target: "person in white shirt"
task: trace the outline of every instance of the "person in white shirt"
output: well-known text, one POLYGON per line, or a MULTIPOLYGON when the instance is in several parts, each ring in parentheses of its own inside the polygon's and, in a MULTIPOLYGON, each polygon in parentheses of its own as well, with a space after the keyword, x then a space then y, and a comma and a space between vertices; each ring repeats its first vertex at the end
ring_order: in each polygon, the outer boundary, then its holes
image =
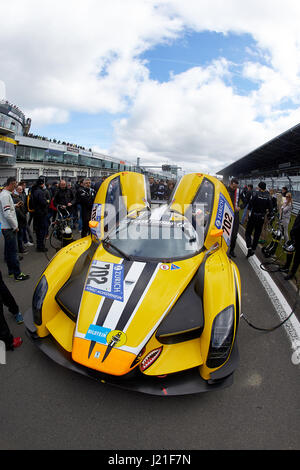
POLYGON ((4 255, 8 270, 9 277, 14 277, 18 281, 27 280, 30 276, 21 272, 18 256, 17 237, 18 225, 15 207, 12 197, 12 193, 15 189, 17 184, 15 177, 9 177, 4 188, 0 194, 0 216, 1 230, 5 240, 4 255))

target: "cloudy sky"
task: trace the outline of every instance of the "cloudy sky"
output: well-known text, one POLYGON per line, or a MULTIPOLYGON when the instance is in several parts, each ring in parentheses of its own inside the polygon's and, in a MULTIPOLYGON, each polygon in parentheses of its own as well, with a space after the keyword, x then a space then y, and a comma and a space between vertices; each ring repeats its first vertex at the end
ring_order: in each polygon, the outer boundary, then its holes
POLYGON ((169 163, 177 164, 187 171, 204 171, 212 174, 284 131, 300 122, 300 2, 296 0, 87 0, 16 0, 12 2, 1 0, 0 53, 0 96, 19 106, 32 121, 31 132, 49 137, 67 141, 135 162, 139 156, 143 165, 169 163))

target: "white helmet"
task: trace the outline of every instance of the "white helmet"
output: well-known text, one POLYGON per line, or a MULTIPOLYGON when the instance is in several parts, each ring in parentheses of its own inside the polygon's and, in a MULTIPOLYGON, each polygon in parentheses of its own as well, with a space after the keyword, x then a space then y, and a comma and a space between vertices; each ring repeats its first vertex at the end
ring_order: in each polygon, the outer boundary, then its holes
POLYGON ((70 235, 68 234, 72 234, 72 230, 68 225, 66 228, 65 226, 64 233, 70 235))

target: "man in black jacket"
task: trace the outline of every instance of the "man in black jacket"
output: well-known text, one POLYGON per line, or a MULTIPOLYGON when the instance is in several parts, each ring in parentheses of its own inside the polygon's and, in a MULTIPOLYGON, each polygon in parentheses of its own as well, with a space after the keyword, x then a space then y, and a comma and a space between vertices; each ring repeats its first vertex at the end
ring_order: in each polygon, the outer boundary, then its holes
POLYGON ((76 201, 76 199, 72 190, 73 189, 67 188, 67 184, 65 180, 61 180, 59 184, 59 187, 54 196, 53 202, 55 207, 59 208, 60 210, 67 211, 70 213, 74 212, 73 211, 73 207, 76 201))
POLYGON ((32 192, 31 194, 34 210, 34 227, 36 234, 36 247, 37 251, 44 252, 49 250, 45 246, 45 238, 47 234, 48 230, 48 209, 50 201, 47 197, 48 193, 45 188, 45 185, 43 179, 39 178, 36 183, 32 188, 32 192))
POLYGON ((22 188, 19 184, 13 194, 12 192, 12 197, 15 205, 15 209, 17 218, 19 231, 17 233, 18 245, 18 249, 19 253, 25 254, 29 252, 24 247, 24 232, 26 229, 27 222, 26 213, 26 206, 22 197, 22 188))
POLYGON ((273 207, 270 195, 266 190, 266 186, 265 182, 260 182, 258 185, 258 191, 253 194, 249 201, 248 208, 250 212, 250 216, 248 221, 245 234, 246 244, 248 249, 247 258, 253 255, 257 246, 264 222, 264 219, 267 212, 271 215, 273 212, 273 207), (254 231, 253 242, 252 239, 252 232, 254 231))
POLYGON ((81 237, 85 237, 90 232, 89 227, 89 222, 91 218, 91 213, 95 196, 95 191, 91 187, 91 179, 84 179, 83 186, 79 186, 77 193, 77 202, 81 205, 82 211, 82 226, 81 237))

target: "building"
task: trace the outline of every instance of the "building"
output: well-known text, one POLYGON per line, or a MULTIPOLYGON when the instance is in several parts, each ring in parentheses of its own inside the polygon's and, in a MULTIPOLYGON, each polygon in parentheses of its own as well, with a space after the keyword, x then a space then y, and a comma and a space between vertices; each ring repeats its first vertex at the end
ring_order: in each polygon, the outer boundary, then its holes
POLYGON ((0 100, 0 184, 4 183, 9 176, 15 176, 18 181, 25 180, 30 184, 40 176, 44 176, 48 182, 63 178, 72 181, 84 177, 95 179, 120 171, 135 171, 135 166, 130 162, 92 151, 76 145, 30 134, 31 119, 25 117, 24 113, 16 106, 5 100, 0 100))
POLYGON ((232 176, 238 178, 241 186, 251 183, 256 187, 259 181, 265 181, 268 189, 276 189, 280 190, 285 185, 293 195, 294 205, 296 210, 300 209, 300 123, 264 144, 240 159, 236 161, 219 171, 217 175, 222 175, 224 183, 227 184, 232 176))

